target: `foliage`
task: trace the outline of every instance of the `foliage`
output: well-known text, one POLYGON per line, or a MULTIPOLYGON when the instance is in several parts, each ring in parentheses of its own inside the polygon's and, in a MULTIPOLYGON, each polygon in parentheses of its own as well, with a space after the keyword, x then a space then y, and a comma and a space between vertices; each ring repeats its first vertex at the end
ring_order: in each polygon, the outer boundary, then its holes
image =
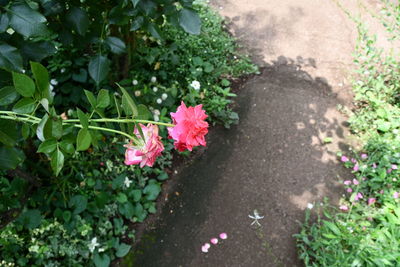
POLYGON ((353 85, 356 108, 349 120, 353 134, 357 135, 363 146, 361 154, 356 152, 350 160, 346 155, 338 154, 346 167, 351 169, 354 177, 345 179, 346 196, 341 199, 339 209, 328 205, 323 207, 321 211, 317 211, 317 221, 311 220, 309 209, 306 214, 306 220, 300 233, 296 235, 300 257, 307 266, 396 266, 400 260, 400 233, 398 229, 400 222, 400 205, 399 201, 400 184, 398 167, 400 163, 400 139, 398 134, 400 126, 400 108, 399 104, 400 78, 398 71, 400 65, 395 54, 377 48, 375 37, 370 37, 366 28, 362 22, 358 21, 359 35, 355 62, 358 66, 356 81, 353 85))

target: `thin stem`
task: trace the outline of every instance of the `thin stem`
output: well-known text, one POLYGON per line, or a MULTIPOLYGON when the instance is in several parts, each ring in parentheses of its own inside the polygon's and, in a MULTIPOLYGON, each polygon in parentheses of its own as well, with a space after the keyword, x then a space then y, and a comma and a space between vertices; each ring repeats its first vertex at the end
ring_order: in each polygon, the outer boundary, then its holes
POLYGON ((20 117, 14 116, 16 117, 4 115, 0 115, 0 119, 12 120, 16 121, 27 122, 34 124, 36 124, 40 122, 41 121, 34 120, 33 122, 31 118, 26 118, 20 117))
MULTIPOLYGON (((11 115, 16 117, 20 116, 24 116, 30 118, 34 120, 40 121, 41 119, 31 115, 25 114, 20 114, 15 112, 9 111, 0 111, 0 115, 1 114, 11 115)), ((13 116, 12 118, 14 118, 13 116)))
MULTIPOLYGON (((121 131, 116 130, 107 128, 100 127, 94 126, 88 126, 89 129, 105 131, 110 132, 116 133, 122 135, 123 135, 128 138, 135 141, 135 138, 132 136, 121 131)), ((83 126, 79 124, 75 124, 72 126, 79 128, 83 128, 83 126)))
MULTIPOLYGON (((127 123, 131 123, 135 122, 140 123, 150 123, 154 124, 159 125, 170 127, 174 127, 176 125, 168 123, 158 122, 147 120, 126 119, 110 119, 104 118, 106 119, 89 119, 89 122, 108 122, 127 123)), ((79 122, 79 119, 69 119, 67 120, 62 121, 68 123, 73 122, 79 122)))

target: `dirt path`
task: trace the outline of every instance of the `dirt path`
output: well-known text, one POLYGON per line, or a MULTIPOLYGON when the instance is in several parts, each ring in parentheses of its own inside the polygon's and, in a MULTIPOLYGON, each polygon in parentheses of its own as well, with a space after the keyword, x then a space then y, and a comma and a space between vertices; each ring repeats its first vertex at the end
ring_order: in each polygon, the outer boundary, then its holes
MULTIPOLYGON (((336 202, 342 191, 338 178, 347 175, 336 159, 336 151, 345 148, 346 126, 344 116, 337 111, 337 104, 348 104, 351 100, 349 83, 347 79, 356 37, 355 26, 337 5, 331 1, 311 0, 218 0, 212 4, 231 20, 230 27, 233 34, 246 46, 257 63, 264 68, 261 74, 243 84, 237 101, 241 124, 229 130, 216 129, 210 137, 207 151, 189 167, 184 169, 175 179, 179 181, 174 194, 164 208, 153 230, 145 234, 128 266, 160 267, 165 266, 302 266, 297 257, 293 235, 300 229, 297 220, 303 221, 304 211, 308 204, 327 196, 336 202), (201 252, 201 245, 222 232, 226 232, 229 238, 216 246, 212 246, 207 254, 201 252), (248 216, 255 209, 264 217, 259 228, 249 225, 253 222, 248 216), (323 144, 324 137, 333 137, 333 144, 323 144)), ((355 8, 354 2, 349 4, 349 8, 355 8)), ((376 5, 372 0, 368 4, 376 5)))

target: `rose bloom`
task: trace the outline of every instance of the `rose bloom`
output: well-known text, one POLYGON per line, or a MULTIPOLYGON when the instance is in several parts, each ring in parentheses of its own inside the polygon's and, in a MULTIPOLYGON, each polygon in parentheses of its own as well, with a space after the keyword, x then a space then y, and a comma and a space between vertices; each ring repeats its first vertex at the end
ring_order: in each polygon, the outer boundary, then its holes
POLYGON ((140 167, 144 167, 146 165, 152 167, 157 157, 161 155, 161 153, 164 149, 163 143, 161 142, 161 138, 158 134, 158 126, 156 125, 148 124, 147 127, 141 124, 139 124, 142 130, 144 137, 144 141, 141 137, 137 127, 133 133, 139 138, 139 144, 134 144, 132 140, 128 145, 124 145, 127 149, 125 153, 125 165, 131 165, 140 164, 140 167))
POLYGON ((169 137, 175 140, 174 144, 176 149, 182 152, 183 151, 188 150, 192 151, 193 147, 201 145, 206 146, 205 136, 208 132, 208 124, 205 120, 208 116, 206 115, 204 110, 202 109, 202 105, 198 105, 194 107, 188 107, 182 102, 175 113, 170 113, 173 120, 174 127, 168 127, 169 137))

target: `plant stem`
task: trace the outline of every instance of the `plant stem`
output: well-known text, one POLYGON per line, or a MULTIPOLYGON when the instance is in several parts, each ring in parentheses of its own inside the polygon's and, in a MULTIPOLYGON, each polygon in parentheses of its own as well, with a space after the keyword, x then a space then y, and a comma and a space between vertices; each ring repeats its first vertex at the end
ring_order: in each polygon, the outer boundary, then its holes
MULTIPOLYGON (((147 120, 126 119, 119 119, 117 118, 113 119, 109 119, 105 118, 107 119, 89 119, 89 122, 108 122, 127 123, 135 123, 133 122, 142 123, 150 123, 154 124, 159 125, 170 127, 174 127, 176 125, 168 123, 158 122, 147 120)), ((67 120, 62 121, 68 123, 73 122, 79 122, 79 119, 69 119, 67 120)))
MULTIPOLYGON (((124 136, 130 139, 135 141, 136 139, 132 136, 128 134, 121 131, 116 130, 102 127, 92 126, 88 126, 89 129, 98 130, 109 132, 111 132, 119 134, 124 136)), ((79 128, 83 128, 83 126, 79 124, 75 124, 72 126, 79 128)))

